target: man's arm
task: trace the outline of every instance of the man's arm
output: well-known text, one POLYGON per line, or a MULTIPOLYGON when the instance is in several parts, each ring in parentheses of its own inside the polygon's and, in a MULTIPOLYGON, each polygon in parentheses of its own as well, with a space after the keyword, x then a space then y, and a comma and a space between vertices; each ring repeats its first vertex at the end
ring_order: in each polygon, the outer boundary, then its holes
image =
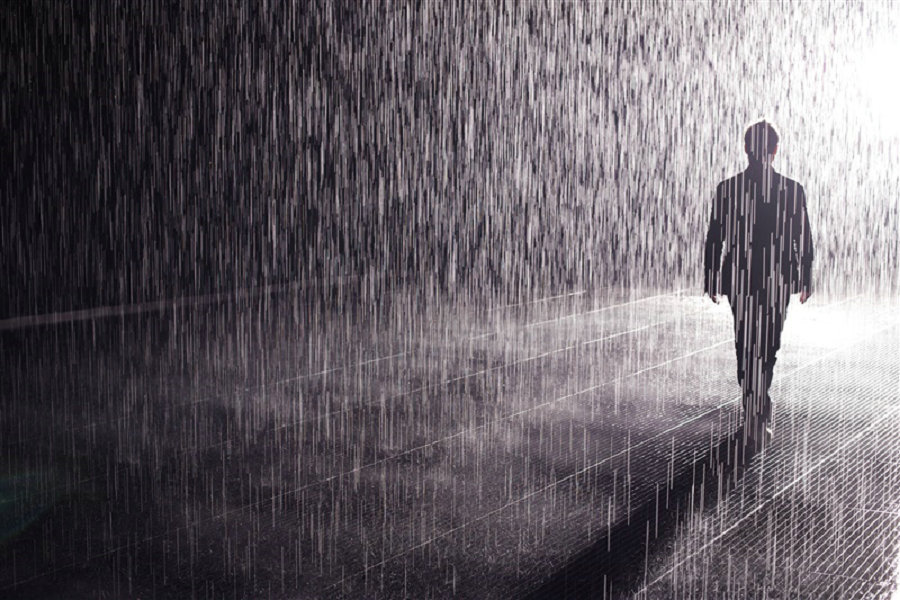
POLYGON ((800 219, 800 231, 798 249, 798 254, 801 296, 799 301, 804 304, 811 294, 811 283, 813 254, 813 243, 806 205, 806 198, 804 189, 800 185, 798 195, 800 219))
POLYGON ((721 183, 716 192, 713 202, 705 244, 704 259, 704 290, 714 302, 718 302, 717 296, 720 289, 719 280, 720 264, 725 228, 725 206, 723 189, 721 183))

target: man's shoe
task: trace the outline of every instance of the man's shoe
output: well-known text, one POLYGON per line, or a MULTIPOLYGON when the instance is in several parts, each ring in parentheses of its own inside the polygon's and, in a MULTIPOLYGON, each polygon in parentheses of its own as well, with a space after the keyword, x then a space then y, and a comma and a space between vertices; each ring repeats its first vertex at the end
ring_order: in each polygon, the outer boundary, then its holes
POLYGON ((773 430, 769 427, 767 423, 760 421, 755 426, 747 427, 746 432, 745 445, 748 457, 760 452, 762 452, 768 448, 774 436, 773 430))
POLYGON ((774 437, 774 433, 771 427, 766 422, 761 422, 758 427, 758 431, 755 437, 756 445, 757 450, 761 452, 768 449, 774 437))

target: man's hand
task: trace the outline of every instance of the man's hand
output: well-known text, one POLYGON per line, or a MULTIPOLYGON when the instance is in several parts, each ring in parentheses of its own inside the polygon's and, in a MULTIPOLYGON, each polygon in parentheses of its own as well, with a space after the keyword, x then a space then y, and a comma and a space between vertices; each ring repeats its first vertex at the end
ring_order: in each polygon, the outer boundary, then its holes
POLYGON ((808 290, 803 290, 801 293, 800 297, 799 301, 800 300, 801 304, 805 303, 809 298, 811 294, 808 290))

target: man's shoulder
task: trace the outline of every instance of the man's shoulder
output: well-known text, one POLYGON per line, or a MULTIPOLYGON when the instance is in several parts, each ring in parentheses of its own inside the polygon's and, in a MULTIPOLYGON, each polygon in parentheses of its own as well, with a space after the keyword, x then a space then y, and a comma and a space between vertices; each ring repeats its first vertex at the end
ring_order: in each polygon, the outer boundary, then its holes
POLYGON ((733 184, 737 183, 742 180, 744 176, 744 172, 739 172, 719 182, 718 187, 726 187, 733 184))
POLYGON ((730 177, 719 182, 716 189, 718 195, 723 196, 729 195, 742 184, 744 173, 738 173, 730 177))
MULTIPOLYGON (((745 172, 741 172, 719 182, 716 189, 718 197, 725 197, 734 196, 737 192, 743 188, 747 177, 745 172)), ((793 179, 776 172, 775 188, 786 191, 791 196, 805 197, 805 190, 802 184, 793 179)))
POLYGON ((778 184, 780 188, 786 191, 790 194, 795 194, 799 196, 805 196, 804 186, 797 181, 784 175, 778 174, 779 178, 778 184))

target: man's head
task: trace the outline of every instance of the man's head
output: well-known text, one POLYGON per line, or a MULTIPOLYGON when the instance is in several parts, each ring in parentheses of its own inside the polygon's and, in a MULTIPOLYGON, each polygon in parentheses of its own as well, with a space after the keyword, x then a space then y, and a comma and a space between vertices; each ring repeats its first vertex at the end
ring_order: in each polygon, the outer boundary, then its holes
POLYGON ((770 164, 772 158, 776 152, 779 139, 778 132, 772 124, 764 120, 761 120, 749 126, 745 132, 745 150, 751 163, 755 163, 770 164))

